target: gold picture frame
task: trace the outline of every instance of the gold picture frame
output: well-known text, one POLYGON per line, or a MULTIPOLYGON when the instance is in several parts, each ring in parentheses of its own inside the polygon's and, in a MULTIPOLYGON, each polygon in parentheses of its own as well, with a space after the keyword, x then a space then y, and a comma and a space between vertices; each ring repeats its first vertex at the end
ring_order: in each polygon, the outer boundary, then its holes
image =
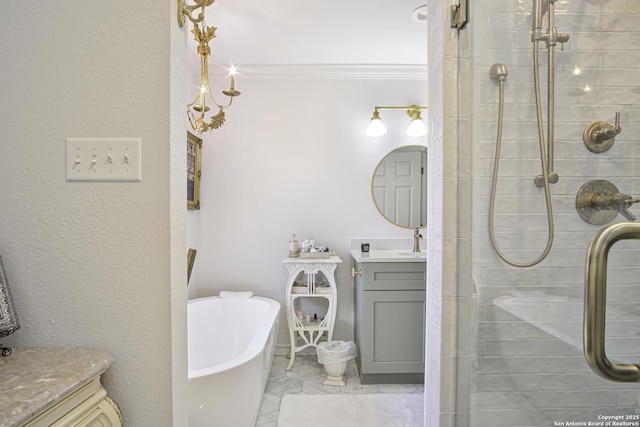
POLYGON ((199 193, 200 188, 201 168, 201 157, 202 139, 201 139, 187 131, 187 208, 191 210, 196 210, 200 209, 200 197, 199 193))

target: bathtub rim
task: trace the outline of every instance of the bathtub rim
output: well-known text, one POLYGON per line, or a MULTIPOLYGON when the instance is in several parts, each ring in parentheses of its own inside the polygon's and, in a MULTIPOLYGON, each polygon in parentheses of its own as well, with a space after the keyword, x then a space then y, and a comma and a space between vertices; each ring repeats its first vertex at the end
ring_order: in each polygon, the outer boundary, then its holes
MULTIPOLYGON (((193 370, 188 369, 188 379, 196 379, 223 372, 245 364, 257 356, 259 356, 264 348, 269 338, 272 328, 277 327, 281 305, 278 301, 266 297, 254 296, 249 298, 233 299, 233 301, 244 300, 257 300, 262 301, 268 304, 269 308, 264 317, 265 321, 261 322, 245 351, 236 357, 226 362, 209 367, 193 370)), ((226 299, 218 296, 209 296, 188 300, 187 305, 198 303, 202 303, 208 300, 226 299)))

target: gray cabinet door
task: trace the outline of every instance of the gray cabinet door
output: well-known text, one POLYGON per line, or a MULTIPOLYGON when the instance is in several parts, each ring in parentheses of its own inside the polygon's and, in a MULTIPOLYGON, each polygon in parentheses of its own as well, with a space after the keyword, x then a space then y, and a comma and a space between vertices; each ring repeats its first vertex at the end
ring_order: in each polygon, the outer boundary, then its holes
POLYGON ((354 336, 358 351, 356 362, 362 384, 381 383, 419 383, 423 382, 424 366, 424 351, 426 308, 426 263, 355 263, 356 270, 361 271, 362 275, 355 275, 354 282, 355 321, 354 336))
POLYGON ((421 291, 364 291, 362 301, 363 306, 361 338, 362 364, 362 372, 367 373, 424 373, 424 351, 425 297, 426 291, 421 291))

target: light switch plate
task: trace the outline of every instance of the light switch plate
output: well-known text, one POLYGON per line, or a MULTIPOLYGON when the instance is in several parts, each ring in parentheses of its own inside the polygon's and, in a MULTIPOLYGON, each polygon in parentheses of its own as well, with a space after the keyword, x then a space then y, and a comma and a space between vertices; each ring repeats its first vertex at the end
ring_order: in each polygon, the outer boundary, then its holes
POLYGON ((66 138, 66 181, 141 181, 141 138, 66 138))

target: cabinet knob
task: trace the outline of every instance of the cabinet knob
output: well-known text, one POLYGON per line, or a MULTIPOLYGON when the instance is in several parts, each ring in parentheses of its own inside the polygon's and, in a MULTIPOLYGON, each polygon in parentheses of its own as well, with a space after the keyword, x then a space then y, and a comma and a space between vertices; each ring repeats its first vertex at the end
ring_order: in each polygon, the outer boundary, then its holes
POLYGON ((354 267, 352 267, 352 277, 356 277, 354 276, 359 275, 361 276, 362 275, 362 271, 360 270, 361 271, 356 271, 354 267))

